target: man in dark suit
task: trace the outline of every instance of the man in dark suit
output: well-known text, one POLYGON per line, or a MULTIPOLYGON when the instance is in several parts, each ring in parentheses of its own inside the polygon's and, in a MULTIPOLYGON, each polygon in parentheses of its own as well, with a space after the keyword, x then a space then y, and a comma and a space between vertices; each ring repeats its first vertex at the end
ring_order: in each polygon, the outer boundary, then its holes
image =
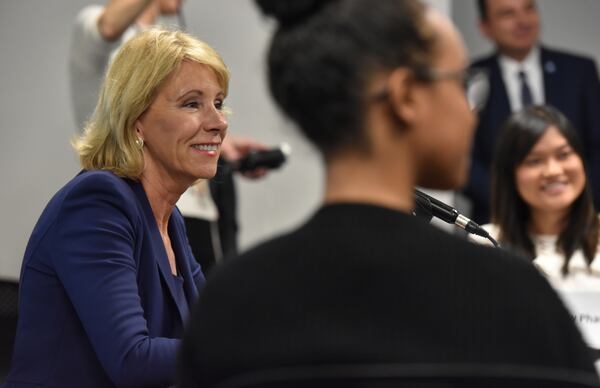
POLYGON ((509 114, 531 104, 547 104, 555 106, 567 116, 581 135, 591 173, 589 178, 592 184, 596 206, 600 205, 600 130, 600 85, 595 63, 591 59, 547 48, 539 43, 540 19, 535 0, 478 0, 481 32, 496 45, 496 51, 491 55, 473 62, 472 67, 487 69, 490 90, 488 100, 481 112, 472 151, 472 162, 469 181, 464 192, 472 202, 474 219, 481 224, 489 221, 490 203, 490 171, 497 134, 509 114))

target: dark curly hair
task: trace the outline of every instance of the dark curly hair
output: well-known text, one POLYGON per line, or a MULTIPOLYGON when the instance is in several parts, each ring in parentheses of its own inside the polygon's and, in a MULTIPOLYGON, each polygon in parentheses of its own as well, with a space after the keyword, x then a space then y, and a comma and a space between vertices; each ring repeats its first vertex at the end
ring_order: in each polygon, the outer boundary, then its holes
POLYGON ((424 26, 425 7, 417 0, 256 0, 264 13, 277 19, 279 24, 271 45, 268 57, 270 90, 275 100, 285 113, 297 124, 312 143, 318 147, 327 158, 328 154, 345 147, 360 149, 367 147, 363 131, 365 112, 365 93, 367 82, 375 72, 403 66, 407 67, 425 65, 432 59, 433 38, 424 26))

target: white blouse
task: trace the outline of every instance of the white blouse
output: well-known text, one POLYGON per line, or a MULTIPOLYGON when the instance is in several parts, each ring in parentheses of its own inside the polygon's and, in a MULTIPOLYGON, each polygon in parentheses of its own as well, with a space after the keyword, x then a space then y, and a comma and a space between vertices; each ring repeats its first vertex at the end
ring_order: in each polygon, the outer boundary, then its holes
MULTIPOLYGON (((564 255, 558 251, 556 244, 558 236, 554 235, 538 235, 532 234, 531 237, 535 248, 536 256, 533 263, 546 277, 555 289, 567 291, 600 291, 600 258, 600 246, 589 268, 588 267, 582 250, 578 249, 572 256, 569 262, 569 271, 565 277, 562 273, 562 269, 565 259, 564 255)), ((482 227, 496 240, 499 233, 499 228, 495 225, 491 224, 487 224, 482 227)), ((490 243, 486 239, 476 236, 472 239, 480 243, 490 243)))
MULTIPOLYGON (((576 251, 572 256, 569 262, 569 270, 567 276, 563 275, 561 270, 565 260, 564 255, 559 252, 556 245, 558 236, 552 235, 531 235, 537 257, 532 262, 547 279, 570 311, 575 322, 581 330, 584 337, 589 346, 600 349, 600 258, 600 246, 590 266, 588 267, 581 249, 576 251)), ((500 229, 491 223, 482 226, 496 240, 500 229)), ((472 236, 471 239, 479 243, 491 245, 488 240, 478 236, 472 236)), ((600 375, 600 360, 596 360, 596 367, 600 375)))

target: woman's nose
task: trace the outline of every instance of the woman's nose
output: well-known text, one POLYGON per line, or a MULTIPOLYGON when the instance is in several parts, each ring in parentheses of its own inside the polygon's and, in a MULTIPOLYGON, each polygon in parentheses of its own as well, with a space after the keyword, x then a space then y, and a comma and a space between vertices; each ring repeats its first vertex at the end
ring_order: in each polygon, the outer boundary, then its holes
POLYGON ((544 170, 543 172, 545 176, 552 176, 556 175, 561 174, 563 169, 562 165, 559 161, 554 158, 549 158, 545 164, 544 166, 544 170))
POLYGON ((207 125, 208 130, 213 131, 217 131, 222 132, 226 130, 228 126, 228 123, 223 111, 219 110, 215 108, 211 113, 210 121, 208 127, 207 125))

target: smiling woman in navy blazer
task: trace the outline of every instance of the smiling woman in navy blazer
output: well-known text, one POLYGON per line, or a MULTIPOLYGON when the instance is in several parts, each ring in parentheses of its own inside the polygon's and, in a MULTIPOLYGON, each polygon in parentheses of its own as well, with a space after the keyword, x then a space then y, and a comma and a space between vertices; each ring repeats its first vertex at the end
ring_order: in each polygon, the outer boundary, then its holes
POLYGON ((175 205, 180 195, 198 179, 214 176, 227 125, 222 109, 228 86, 229 74, 220 56, 204 43, 182 32, 151 29, 138 35, 121 48, 108 71, 95 112, 83 136, 74 142, 84 169, 51 199, 36 225, 26 249, 21 273, 19 319, 12 365, 6 387, 165 387, 175 383, 176 361, 180 338, 191 305, 204 283, 204 277, 189 248, 182 218, 175 205))

